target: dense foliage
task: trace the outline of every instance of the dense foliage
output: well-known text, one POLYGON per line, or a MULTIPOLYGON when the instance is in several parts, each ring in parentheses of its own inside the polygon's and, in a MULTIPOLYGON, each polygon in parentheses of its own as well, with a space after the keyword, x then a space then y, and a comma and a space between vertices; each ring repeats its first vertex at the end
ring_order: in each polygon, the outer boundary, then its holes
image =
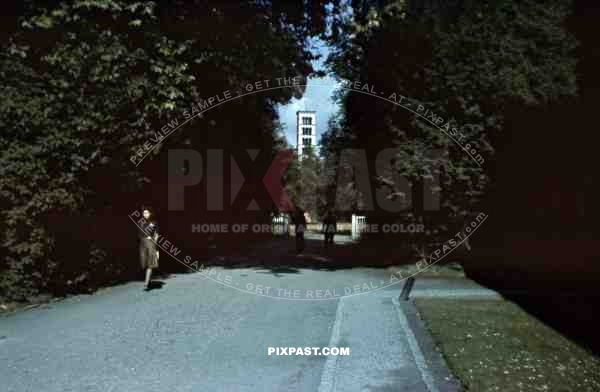
MULTIPOLYGON (((560 127, 572 126, 571 133, 591 126, 580 119, 596 105, 593 85, 587 88, 587 102, 572 100, 584 79, 596 74, 593 60, 577 73, 576 25, 566 23, 573 6, 569 0, 537 1, 456 1, 353 0, 345 7, 339 0, 282 2, 260 1, 168 0, 158 1, 79 0, 52 2, 31 0, 8 2, 4 16, 0 60, 0 295, 20 300, 41 291, 62 292, 101 284, 136 270, 135 228, 125 217, 147 202, 166 212, 167 152, 172 148, 240 150, 235 158, 240 167, 251 166, 246 148, 261 150, 260 162, 251 175, 261 177, 276 150, 286 147, 275 107, 303 94, 303 87, 272 89, 215 107, 163 139, 138 166, 130 159, 164 128, 182 124, 183 114, 211 97, 266 79, 315 76, 307 43, 315 35, 327 40, 334 50, 327 63, 342 80, 371 85, 385 97, 404 95, 414 111, 419 105, 431 111, 421 117, 404 108, 366 94, 340 90, 341 117, 332 119, 322 140, 323 150, 300 165, 293 161, 284 179, 294 203, 319 215, 334 204, 342 215, 352 211, 368 214, 370 223, 397 221, 424 223, 428 231, 391 237, 393 244, 426 253, 455 234, 480 212, 503 215, 499 205, 515 198, 511 186, 520 171, 519 185, 526 188, 549 161, 571 188, 592 187, 593 169, 583 161, 595 145, 556 138, 543 163, 532 163, 526 171, 516 166, 529 161, 530 148, 549 145, 548 130, 556 137, 560 127), (355 161, 343 155, 349 149, 365 149, 373 210, 356 184, 355 161), (398 213, 384 210, 376 200, 377 189, 391 200, 405 196, 407 182, 412 194, 410 207, 398 213), (582 169, 551 158, 568 141, 570 146, 587 152, 570 156, 582 169), (392 146, 396 151, 385 172, 377 171, 377 153, 392 146), (422 202, 427 191, 440 196, 439 209, 427 209, 422 202), (518 161, 513 159, 516 140, 522 144, 518 161), (441 118, 442 129, 431 124, 441 118)), ((204 210, 197 204, 164 220, 163 231, 181 239, 181 243, 203 245, 182 228, 204 210)), ((256 192, 249 186, 226 213, 233 217, 245 211, 256 192)), ((519 211, 532 210, 523 203, 519 211)))
POLYGON ((326 2, 316 1, 291 3, 284 7, 265 2, 84 0, 49 2, 31 1, 13 3, 13 16, 4 18, 6 25, 0 55, 0 83, 2 90, 0 101, 0 145, 1 265, 0 291, 19 300, 40 290, 63 290, 108 276, 112 278, 135 264, 136 254, 123 249, 135 248, 126 216, 143 202, 152 201, 152 186, 161 176, 160 158, 167 148, 175 146, 201 149, 211 145, 241 144, 269 150, 278 144, 275 105, 302 95, 302 88, 284 88, 253 95, 213 110, 193 121, 193 131, 180 130, 153 149, 142 165, 134 166, 129 159, 165 126, 182 117, 182 112, 210 97, 260 80, 295 76, 306 77, 313 72, 310 63, 314 56, 304 47, 308 38, 323 31, 326 2))
POLYGON ((331 41, 335 50, 329 61, 335 74, 346 80, 373 86, 387 97, 394 94, 405 96, 411 107, 401 107, 369 95, 348 90, 340 92, 343 111, 342 127, 344 138, 341 142, 331 139, 333 148, 367 148, 371 188, 383 190, 391 199, 407 191, 394 177, 399 175, 407 181, 413 194, 411 207, 401 213, 391 213, 375 204, 374 210, 366 211, 372 222, 384 221, 423 222, 427 231, 405 239, 407 245, 421 249, 430 249, 449 239, 482 211, 482 203, 491 190, 495 178, 497 153, 507 142, 505 135, 531 110, 574 95, 576 91, 574 38, 565 25, 571 4, 560 0, 542 3, 534 1, 469 1, 433 2, 391 0, 389 1, 352 1, 352 14, 345 17, 340 25, 341 32, 331 41), (396 154, 390 163, 391 171, 383 175, 376 173, 376 154, 386 148, 396 148, 396 154), (429 212, 423 204, 423 192, 430 192, 440 196, 440 208, 429 212), (430 111, 415 115, 419 104, 430 111))

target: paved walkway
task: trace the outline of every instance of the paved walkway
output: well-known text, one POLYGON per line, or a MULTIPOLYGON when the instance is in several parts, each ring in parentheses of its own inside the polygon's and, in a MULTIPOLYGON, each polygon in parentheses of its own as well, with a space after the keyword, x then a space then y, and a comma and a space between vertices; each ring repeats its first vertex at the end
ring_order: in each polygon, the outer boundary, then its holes
MULTIPOLYGON (((0 381, 3 392, 103 391, 320 391, 392 391, 431 392, 456 390, 456 384, 443 375, 445 371, 408 305, 397 302, 400 284, 358 295, 324 300, 294 300, 262 297, 223 286, 196 273, 165 278, 163 288, 147 292, 141 290, 142 282, 135 282, 103 290, 93 296, 79 296, 0 318, 0 381), (268 347, 350 347, 350 356, 268 356, 268 347)), ((246 268, 217 271, 231 276, 232 282, 248 283, 285 290, 352 286, 362 282, 377 282, 387 274, 384 270, 366 269, 327 271, 291 269, 286 272, 246 268)))

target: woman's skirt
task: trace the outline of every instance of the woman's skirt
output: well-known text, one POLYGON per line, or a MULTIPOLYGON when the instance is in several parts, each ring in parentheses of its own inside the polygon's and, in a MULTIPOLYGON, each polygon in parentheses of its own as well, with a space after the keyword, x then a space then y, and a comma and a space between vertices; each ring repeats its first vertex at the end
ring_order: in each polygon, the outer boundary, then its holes
POLYGON ((151 239, 143 238, 140 243, 140 260, 142 269, 153 268, 151 269, 158 268, 158 264, 157 247, 155 243, 151 239))

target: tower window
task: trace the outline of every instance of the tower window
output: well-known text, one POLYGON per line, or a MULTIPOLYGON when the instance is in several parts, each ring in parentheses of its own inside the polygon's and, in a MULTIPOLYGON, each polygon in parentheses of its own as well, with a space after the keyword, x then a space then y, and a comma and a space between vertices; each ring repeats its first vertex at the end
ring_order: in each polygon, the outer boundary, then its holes
POLYGON ((302 125, 312 125, 312 118, 310 117, 303 117, 302 120, 302 125))
POLYGON ((305 135, 311 135, 311 128, 307 127, 303 127, 305 128, 302 128, 302 134, 305 135))

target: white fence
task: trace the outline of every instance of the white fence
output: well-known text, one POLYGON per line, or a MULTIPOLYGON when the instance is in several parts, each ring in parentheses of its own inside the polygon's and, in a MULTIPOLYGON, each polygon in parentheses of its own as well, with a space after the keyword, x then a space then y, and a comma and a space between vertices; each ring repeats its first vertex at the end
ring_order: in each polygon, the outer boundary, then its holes
MULTIPOLYGON (((272 216, 272 233, 277 236, 282 235, 288 235, 290 228, 290 217, 286 214, 280 214, 272 216)), ((362 236, 362 233, 366 230, 367 220, 366 216, 352 215, 351 226, 351 235, 353 240, 358 239, 362 236)), ((321 232, 321 223, 316 223, 308 225, 307 228, 316 232, 321 232)), ((347 228, 348 223, 337 223, 337 230, 347 230, 347 228)))
POLYGON ((352 238, 353 240, 358 239, 360 238, 365 226, 366 226, 367 222, 366 216, 358 216, 353 214, 352 217, 352 238))
POLYGON ((289 231, 289 219, 287 215, 283 214, 279 215, 274 215, 272 219, 272 233, 275 235, 287 235, 289 231))

